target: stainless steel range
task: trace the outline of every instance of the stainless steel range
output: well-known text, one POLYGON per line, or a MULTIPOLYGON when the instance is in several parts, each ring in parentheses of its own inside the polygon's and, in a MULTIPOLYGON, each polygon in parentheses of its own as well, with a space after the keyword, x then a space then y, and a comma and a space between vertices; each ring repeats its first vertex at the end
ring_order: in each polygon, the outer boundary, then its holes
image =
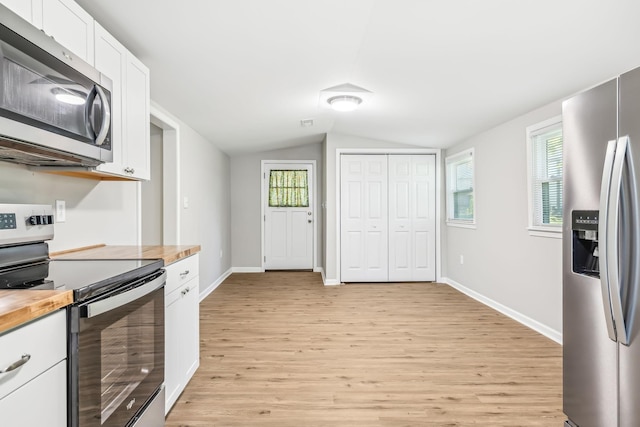
POLYGON ((164 288, 166 275, 162 260, 50 260, 46 241, 53 238, 54 219, 51 205, 14 205, 0 204, 0 289, 46 289, 73 290, 74 302, 68 311, 68 359, 69 427, 156 427, 164 425, 164 288))

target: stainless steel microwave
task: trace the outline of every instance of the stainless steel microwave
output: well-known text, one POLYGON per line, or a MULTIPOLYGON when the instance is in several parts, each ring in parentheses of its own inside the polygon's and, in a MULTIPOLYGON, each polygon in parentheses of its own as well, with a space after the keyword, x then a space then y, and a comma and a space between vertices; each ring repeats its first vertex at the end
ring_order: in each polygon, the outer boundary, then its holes
POLYGON ((111 80, 59 44, 52 38, 0 4, 0 160, 35 166, 95 166, 113 159, 111 135, 111 80))

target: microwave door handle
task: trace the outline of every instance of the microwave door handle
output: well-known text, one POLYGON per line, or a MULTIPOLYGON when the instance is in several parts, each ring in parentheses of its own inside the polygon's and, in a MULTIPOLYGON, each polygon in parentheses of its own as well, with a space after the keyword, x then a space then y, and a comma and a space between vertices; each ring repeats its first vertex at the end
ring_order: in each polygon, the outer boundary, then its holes
POLYGON ((95 85, 89 92, 86 99, 85 104, 85 121, 87 130, 89 135, 95 137, 96 133, 91 119, 91 115, 93 103, 95 98, 97 94, 95 85))
POLYGON ((166 271, 161 275, 149 282, 122 293, 114 295, 86 305, 84 310, 81 310, 81 317, 86 318, 91 318, 121 307, 126 305, 155 291, 165 285, 166 279, 166 271))
POLYGON ((96 145, 100 146, 103 144, 107 136, 110 127, 111 121, 111 111, 107 96, 101 87, 96 85, 95 90, 97 94, 100 98, 102 103, 103 109, 103 119, 100 131, 98 133, 96 139, 96 145))

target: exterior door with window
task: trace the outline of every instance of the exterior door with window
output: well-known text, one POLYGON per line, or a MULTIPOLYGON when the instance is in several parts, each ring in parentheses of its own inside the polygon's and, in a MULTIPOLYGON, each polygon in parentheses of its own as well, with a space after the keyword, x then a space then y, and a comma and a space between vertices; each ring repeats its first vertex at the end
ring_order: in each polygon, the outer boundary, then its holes
POLYGON ((265 237, 264 266, 266 270, 307 269, 313 269, 313 222, 315 221, 313 207, 313 169, 311 163, 265 163, 263 182, 265 206, 265 237))

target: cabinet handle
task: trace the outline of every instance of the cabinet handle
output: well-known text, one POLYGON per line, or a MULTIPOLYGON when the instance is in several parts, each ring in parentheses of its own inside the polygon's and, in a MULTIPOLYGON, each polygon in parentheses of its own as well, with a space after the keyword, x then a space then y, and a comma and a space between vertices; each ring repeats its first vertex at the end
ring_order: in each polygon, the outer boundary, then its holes
POLYGON ((6 368, 2 370, 0 370, 0 374, 2 374, 10 372, 22 366, 27 363, 30 359, 32 355, 26 354, 24 354, 21 358, 21 359, 13 363, 6 368))
POLYGON ((181 293, 183 296, 187 294, 190 290, 191 289, 187 288, 182 291, 181 292, 181 293))
POLYGON ((189 274, 190 272, 190 270, 185 270, 184 272, 180 273, 180 276, 183 278, 189 274))

